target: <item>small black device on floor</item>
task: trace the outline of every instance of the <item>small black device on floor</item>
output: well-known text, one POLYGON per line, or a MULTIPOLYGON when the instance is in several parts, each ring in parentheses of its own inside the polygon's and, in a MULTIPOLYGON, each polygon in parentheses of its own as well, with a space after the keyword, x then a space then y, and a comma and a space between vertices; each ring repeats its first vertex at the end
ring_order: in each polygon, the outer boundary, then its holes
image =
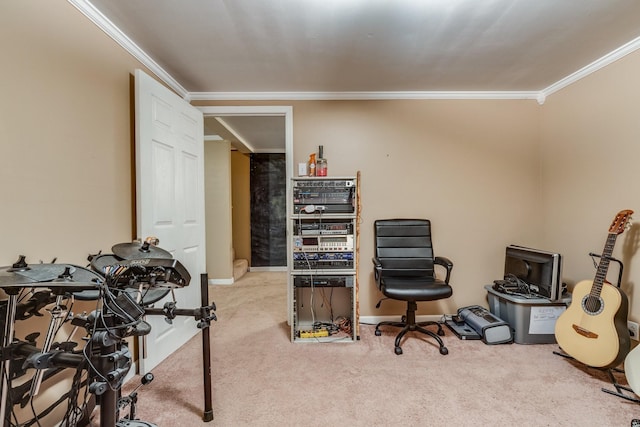
POLYGON ((461 319, 457 316, 452 316, 452 318, 445 321, 446 326, 461 340, 477 340, 481 339, 481 336, 461 319))
POLYGON ((486 344, 498 344, 509 343, 513 341, 513 332, 509 324, 496 316, 483 307, 477 305, 465 307, 458 309, 457 315, 453 316, 451 320, 446 322, 447 326, 461 339, 480 339, 486 344))

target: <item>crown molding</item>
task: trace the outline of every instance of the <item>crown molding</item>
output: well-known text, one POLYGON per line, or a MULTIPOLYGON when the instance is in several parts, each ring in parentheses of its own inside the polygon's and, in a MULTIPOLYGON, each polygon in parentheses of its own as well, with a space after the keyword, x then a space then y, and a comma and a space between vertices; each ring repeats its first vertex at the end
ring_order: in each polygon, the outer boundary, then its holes
POLYGON ((637 50, 640 49, 640 36, 606 55, 586 66, 564 78, 544 89, 540 91, 542 102, 538 101, 542 104, 545 98, 552 94, 585 77, 637 50))
POLYGON ((166 84, 180 96, 188 100, 188 91, 138 46, 87 0, 69 0, 67 1, 83 14, 128 52, 145 66, 163 82, 166 84))
POLYGON ((71 4, 127 51, 144 65, 163 82, 187 101, 197 100, 204 101, 270 101, 283 100, 287 101, 304 100, 393 100, 456 99, 461 100, 484 99, 534 99, 542 106, 548 96, 587 76, 633 52, 640 49, 640 37, 633 40, 586 66, 551 85, 539 91, 381 91, 359 92, 355 91, 337 92, 189 92, 87 0, 67 0, 71 4))
POLYGON ((210 101, 267 101, 284 100, 288 101, 301 100, 394 100, 413 99, 417 100, 432 99, 539 99, 539 92, 533 91, 386 91, 377 91, 363 92, 347 91, 345 92, 192 92, 188 94, 191 100, 210 101))

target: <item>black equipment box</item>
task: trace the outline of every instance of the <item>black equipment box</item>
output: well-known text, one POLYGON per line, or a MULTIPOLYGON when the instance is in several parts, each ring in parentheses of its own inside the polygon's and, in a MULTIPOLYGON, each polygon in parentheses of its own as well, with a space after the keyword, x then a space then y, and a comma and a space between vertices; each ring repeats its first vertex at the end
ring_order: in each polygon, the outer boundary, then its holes
POLYGON ((294 275, 294 286, 299 287, 354 287, 354 275, 294 275))
POLYGON ((509 343, 513 341, 513 335, 511 327, 508 323, 491 313, 486 309, 480 306, 469 306, 458 309, 458 317, 462 320, 477 333, 485 344, 498 344, 509 343))
POLYGON ((451 319, 447 319, 445 322, 446 326, 461 340, 480 340, 481 336, 473 329, 469 325, 462 321, 458 321, 451 319))

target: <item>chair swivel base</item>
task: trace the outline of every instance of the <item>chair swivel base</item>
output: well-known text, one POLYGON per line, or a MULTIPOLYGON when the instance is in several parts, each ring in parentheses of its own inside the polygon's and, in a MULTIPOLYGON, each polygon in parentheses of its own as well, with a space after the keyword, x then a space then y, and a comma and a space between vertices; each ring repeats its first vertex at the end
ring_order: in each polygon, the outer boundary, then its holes
POLYGON ((420 324, 413 325, 409 325, 399 322, 380 322, 376 328, 376 336, 383 335, 378 328, 381 326, 394 326, 402 328, 396 337, 395 348, 394 352, 398 355, 402 355, 402 347, 400 347, 400 342, 406 333, 410 331, 417 331, 434 338, 437 341, 440 348, 440 354, 444 355, 449 354, 449 350, 444 344, 438 335, 444 335, 444 331, 439 329, 437 334, 421 327, 420 324))
POLYGON ((403 352, 400 343, 405 334, 410 331, 416 331, 432 337, 436 340, 439 346, 439 350, 442 355, 448 355, 448 350, 440 337, 445 335, 444 331, 440 322, 433 321, 415 322, 415 311, 418 305, 413 301, 408 302, 407 314, 403 316, 400 322, 388 321, 384 321, 377 324, 375 331, 375 336, 381 336, 381 331, 378 329, 382 326, 389 326, 403 328, 396 337, 394 350, 396 355, 401 355, 403 352), (434 325, 438 327, 437 334, 424 328, 423 326, 430 326, 434 325))

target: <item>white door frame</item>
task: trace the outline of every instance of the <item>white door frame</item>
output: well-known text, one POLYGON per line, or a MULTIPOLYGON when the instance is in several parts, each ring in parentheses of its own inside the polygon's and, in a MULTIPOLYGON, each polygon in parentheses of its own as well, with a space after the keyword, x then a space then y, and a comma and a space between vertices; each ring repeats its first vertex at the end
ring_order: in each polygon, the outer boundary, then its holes
MULTIPOLYGON (((228 116, 284 116, 285 120, 285 149, 287 210, 286 214, 287 222, 287 254, 291 254, 291 245, 289 219, 292 214, 292 205, 290 201, 292 200, 291 177, 293 177, 293 106, 199 106, 198 109, 202 112, 205 117, 210 116, 215 116, 219 117, 228 116)), ((288 276, 287 287, 287 313, 291 313, 292 303, 291 286, 289 282, 290 278, 288 276)), ((290 321, 287 314, 288 324, 290 321)))

